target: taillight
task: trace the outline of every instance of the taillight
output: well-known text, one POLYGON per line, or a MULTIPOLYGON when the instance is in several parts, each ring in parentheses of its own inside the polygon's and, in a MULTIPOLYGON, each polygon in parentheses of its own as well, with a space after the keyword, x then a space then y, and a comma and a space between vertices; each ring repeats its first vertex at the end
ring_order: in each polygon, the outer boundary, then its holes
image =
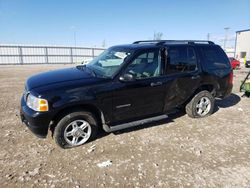
POLYGON ((233 71, 231 71, 229 77, 229 84, 232 84, 233 86, 233 71))

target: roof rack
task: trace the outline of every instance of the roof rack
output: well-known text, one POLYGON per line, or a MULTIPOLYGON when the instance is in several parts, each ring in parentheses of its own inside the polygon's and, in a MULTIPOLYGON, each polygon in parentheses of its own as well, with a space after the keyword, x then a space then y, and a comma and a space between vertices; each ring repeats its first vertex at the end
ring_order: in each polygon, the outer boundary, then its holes
POLYGON ((205 40, 142 40, 140 41, 135 41, 133 44, 151 43, 158 45, 166 44, 171 43, 179 43, 177 44, 181 43, 194 44, 203 43, 214 44, 214 42, 205 40))
POLYGON ((146 43, 157 43, 165 41, 166 40, 140 40, 142 41, 137 41, 133 42, 133 44, 137 44, 146 43))

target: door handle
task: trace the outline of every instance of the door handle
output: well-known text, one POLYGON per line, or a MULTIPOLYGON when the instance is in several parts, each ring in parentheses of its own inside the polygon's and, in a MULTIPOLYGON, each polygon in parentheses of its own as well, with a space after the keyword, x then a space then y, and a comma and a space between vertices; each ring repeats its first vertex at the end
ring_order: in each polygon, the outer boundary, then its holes
POLYGON ((192 79, 199 79, 200 77, 200 75, 195 75, 190 78, 192 79))
POLYGON ((162 82, 154 82, 153 84, 153 82, 149 85, 151 85, 151 87, 162 85, 162 82))

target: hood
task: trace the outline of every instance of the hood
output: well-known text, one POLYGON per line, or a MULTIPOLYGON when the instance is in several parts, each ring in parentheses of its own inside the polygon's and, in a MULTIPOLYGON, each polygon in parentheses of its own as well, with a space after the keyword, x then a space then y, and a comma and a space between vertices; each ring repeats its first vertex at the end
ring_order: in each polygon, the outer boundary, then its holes
POLYGON ((42 73, 34 75, 29 78, 28 79, 26 85, 26 89, 29 90, 33 89, 38 87, 45 86, 62 82, 66 82, 71 81, 84 79, 89 80, 96 79, 96 78, 92 76, 89 72, 87 72, 83 69, 78 69, 74 67, 75 68, 69 68, 56 70, 42 73))

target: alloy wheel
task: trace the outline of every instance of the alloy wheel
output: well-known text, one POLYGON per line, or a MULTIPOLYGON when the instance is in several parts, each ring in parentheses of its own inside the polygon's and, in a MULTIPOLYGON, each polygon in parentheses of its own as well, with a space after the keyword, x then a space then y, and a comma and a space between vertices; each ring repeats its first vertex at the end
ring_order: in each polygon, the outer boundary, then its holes
POLYGON ((196 106, 196 110, 197 114, 201 115, 199 116, 203 116, 207 115, 211 108, 211 102, 209 98, 207 97, 202 97, 198 102, 196 106))
POLYGON ((64 138, 68 144, 69 144, 72 146, 76 146, 81 145, 87 141, 90 137, 91 133, 91 130, 92 132, 90 124, 87 121, 83 120, 74 120, 74 121, 67 125, 64 131, 64 138))

